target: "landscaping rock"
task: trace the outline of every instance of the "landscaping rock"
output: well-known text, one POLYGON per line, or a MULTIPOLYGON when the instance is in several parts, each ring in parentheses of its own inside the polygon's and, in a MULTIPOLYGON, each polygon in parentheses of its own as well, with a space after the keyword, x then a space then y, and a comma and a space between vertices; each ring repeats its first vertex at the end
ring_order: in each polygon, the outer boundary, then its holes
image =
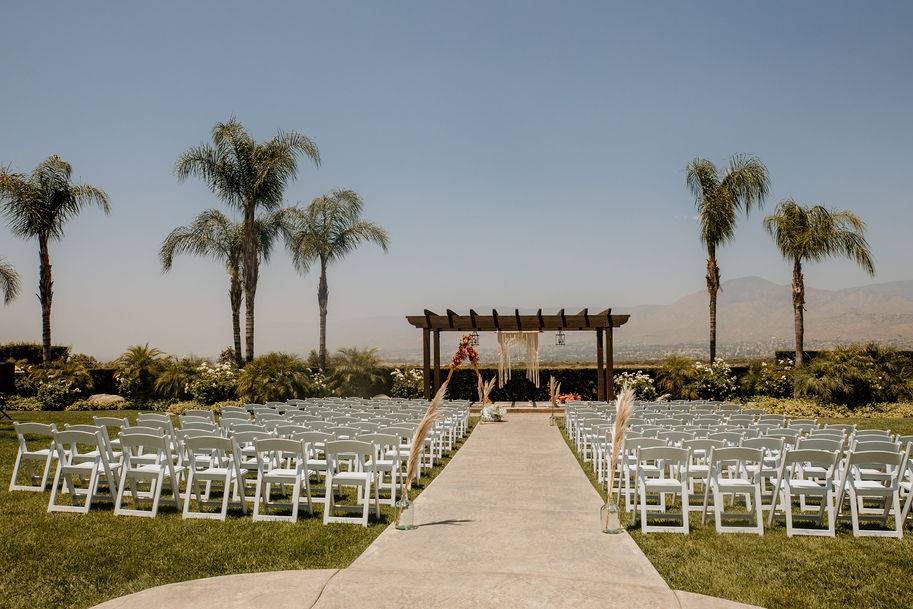
POLYGON ((121 403, 127 401, 122 396, 109 394, 93 394, 86 399, 87 402, 100 405, 111 405, 121 403))

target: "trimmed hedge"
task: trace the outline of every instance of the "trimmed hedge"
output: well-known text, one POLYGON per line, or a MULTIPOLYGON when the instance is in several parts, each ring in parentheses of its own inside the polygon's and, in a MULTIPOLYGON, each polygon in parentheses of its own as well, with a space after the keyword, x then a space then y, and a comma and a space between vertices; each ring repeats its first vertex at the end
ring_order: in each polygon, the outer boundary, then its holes
MULTIPOLYGON (((527 401, 548 402, 548 381, 552 374, 561 385, 561 393, 577 393, 585 400, 595 400, 597 396, 597 371, 595 367, 540 367, 540 385, 538 389, 527 379, 525 368, 513 368, 511 380, 502 388, 495 387, 490 397, 494 401, 519 402, 527 401)), ((478 398, 477 383, 475 372, 467 366, 463 366, 454 373, 448 391, 448 397, 452 399, 466 399, 474 401, 478 398)), ((624 372, 634 372, 641 371, 655 379, 656 366, 640 366, 616 365, 614 369, 616 376, 624 372)), ((732 373, 739 379, 748 372, 749 367, 745 365, 731 366, 732 373)), ((497 368, 481 367, 481 375, 487 380, 497 375, 497 368)), ((446 379, 448 370, 445 366, 441 371, 441 382, 446 379)))
MULTIPOLYGON (((830 352, 826 350, 808 350, 803 351, 804 363, 809 363, 818 356, 830 352)), ((775 350, 775 360, 787 359, 792 360, 795 358, 795 350, 775 350)), ((913 350, 896 350, 895 353, 908 359, 913 363, 913 350)))
MULTIPOLYGON (((41 344, 35 343, 15 342, 0 345, 0 361, 4 361, 12 360, 17 361, 24 360, 31 365, 42 363, 43 359, 43 348, 41 344)), ((69 356, 70 350, 69 346, 52 345, 51 350, 51 359, 65 359, 69 356)))

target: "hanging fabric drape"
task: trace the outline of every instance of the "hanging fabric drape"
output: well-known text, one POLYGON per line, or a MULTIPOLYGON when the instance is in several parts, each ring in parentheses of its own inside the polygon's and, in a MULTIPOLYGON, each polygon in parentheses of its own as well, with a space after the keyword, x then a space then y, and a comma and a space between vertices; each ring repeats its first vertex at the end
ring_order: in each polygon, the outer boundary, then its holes
POLYGON ((518 343, 525 347, 526 353, 526 375, 528 380, 538 388, 540 384, 539 365, 539 332, 506 332, 498 331, 497 335, 499 364, 498 371, 498 386, 503 387, 511 378, 512 359, 511 354, 513 344, 518 343))

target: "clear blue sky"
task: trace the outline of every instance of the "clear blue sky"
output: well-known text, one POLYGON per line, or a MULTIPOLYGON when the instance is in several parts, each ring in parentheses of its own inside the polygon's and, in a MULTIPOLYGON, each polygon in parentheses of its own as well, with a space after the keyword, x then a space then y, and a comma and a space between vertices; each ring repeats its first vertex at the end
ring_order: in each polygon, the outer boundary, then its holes
MULTIPOLYGON (((666 302, 703 287, 703 263, 691 198, 684 186, 684 166, 697 154, 722 164, 737 151, 759 155, 773 179, 768 211, 784 196, 855 210, 868 221, 880 281, 913 278, 911 167, 913 160, 913 2, 759 2, 532 3, 524 2, 205 3, 7 2, 0 25, 0 163, 25 172, 53 152, 71 161, 79 178, 107 189, 113 202, 110 218, 90 209, 68 227, 66 240, 53 246, 55 340, 108 358, 132 343, 149 341, 172 352, 211 354, 230 342, 224 270, 210 261, 178 259, 172 273, 161 275, 156 255, 162 237, 202 209, 221 205, 199 182, 177 183, 172 171, 179 152, 206 139, 212 124, 236 114, 260 140, 281 128, 302 130, 317 142, 325 163, 318 169, 304 164, 286 196, 293 205, 334 187, 353 187, 366 199, 366 215, 388 227, 393 243, 388 256, 366 247, 330 271, 331 315, 338 319, 495 303, 508 306, 615 305, 666 302)), ((263 273, 258 300, 258 348, 305 351, 316 344, 316 275, 298 277, 282 253, 263 273)), ((0 340, 40 338, 36 245, 15 239, 0 226, 0 250, 22 273, 26 289, 16 303, 0 310, 0 340)), ((761 226, 761 213, 742 223, 735 243, 719 253, 724 279, 757 274, 785 284, 790 275, 761 226)), ((810 266, 808 284, 831 289, 870 281, 846 263, 810 266)))

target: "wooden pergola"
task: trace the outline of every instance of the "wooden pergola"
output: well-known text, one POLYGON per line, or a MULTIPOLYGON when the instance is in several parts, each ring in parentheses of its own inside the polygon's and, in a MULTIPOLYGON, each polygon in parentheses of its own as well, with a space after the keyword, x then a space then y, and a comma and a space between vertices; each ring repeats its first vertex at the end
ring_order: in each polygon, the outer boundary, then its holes
POLYGON ((566 315, 564 308, 554 315, 544 315, 541 308, 534 315, 521 315, 518 308, 510 313, 501 313, 493 309, 490 315, 480 315, 470 308, 469 315, 460 315, 447 308, 446 315, 439 315, 426 309, 423 315, 407 316, 407 321, 413 326, 422 330, 424 391, 425 399, 430 399, 441 385, 440 332, 531 331, 593 331, 596 335, 597 395, 601 402, 615 397, 613 378, 614 362, 613 329, 621 326, 628 321, 630 315, 613 315, 610 308, 592 315, 586 308, 575 315, 566 315), (433 348, 433 376, 432 371, 432 344, 433 348))

